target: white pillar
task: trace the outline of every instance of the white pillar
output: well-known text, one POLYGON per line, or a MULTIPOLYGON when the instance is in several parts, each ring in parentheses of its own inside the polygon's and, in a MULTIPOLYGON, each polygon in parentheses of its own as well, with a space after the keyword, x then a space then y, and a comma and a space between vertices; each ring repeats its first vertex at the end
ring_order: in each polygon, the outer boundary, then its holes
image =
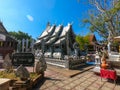
POLYGON ((43 55, 45 51, 45 49, 44 51, 45 47, 45 42, 43 38, 42 42, 42 46, 41 44, 42 50, 43 55))
POLYGON ((111 43, 109 41, 107 46, 108 48, 108 53, 112 52, 111 51, 110 47, 111 43))
POLYGON ((28 49, 28 39, 26 39, 26 53, 28 49))
POLYGON ((17 48, 17 52, 21 52, 21 42, 22 41, 18 40, 17 48))
POLYGON ((33 53, 34 44, 34 40, 32 38, 31 47, 31 52, 33 53))
POLYGON ((22 52, 24 52, 24 47, 25 39, 22 39, 22 52))

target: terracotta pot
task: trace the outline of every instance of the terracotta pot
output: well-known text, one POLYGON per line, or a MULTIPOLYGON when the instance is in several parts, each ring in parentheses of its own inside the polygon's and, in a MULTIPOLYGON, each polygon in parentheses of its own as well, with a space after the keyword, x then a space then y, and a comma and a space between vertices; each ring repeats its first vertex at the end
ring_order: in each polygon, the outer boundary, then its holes
POLYGON ((102 61, 101 68, 106 69, 107 67, 106 61, 102 61))

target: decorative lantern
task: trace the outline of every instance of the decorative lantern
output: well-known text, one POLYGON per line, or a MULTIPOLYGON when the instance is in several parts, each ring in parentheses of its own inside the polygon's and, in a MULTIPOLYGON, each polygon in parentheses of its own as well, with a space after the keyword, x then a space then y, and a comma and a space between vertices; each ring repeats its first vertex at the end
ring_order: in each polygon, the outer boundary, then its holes
POLYGON ((99 64, 100 66, 100 58, 98 52, 96 50, 95 60, 95 64, 99 64))

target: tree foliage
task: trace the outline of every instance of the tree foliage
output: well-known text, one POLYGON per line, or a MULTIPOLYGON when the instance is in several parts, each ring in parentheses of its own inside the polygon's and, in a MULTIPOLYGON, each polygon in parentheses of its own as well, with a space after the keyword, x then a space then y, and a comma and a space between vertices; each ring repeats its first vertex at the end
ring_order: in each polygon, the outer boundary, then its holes
POLYGON ((7 32, 16 39, 18 40, 18 44, 19 42, 20 44, 19 48, 21 52, 22 50, 21 46, 22 48, 22 41, 23 39, 27 40, 28 38, 28 46, 30 49, 31 45, 33 39, 35 42, 35 39, 31 38, 33 37, 27 34, 29 33, 25 33, 21 31, 16 32, 14 31, 9 31, 11 32, 7 32))
POLYGON ((9 34, 14 37, 18 40, 27 39, 31 41, 32 39, 33 38, 29 35, 27 34, 29 33, 25 33, 21 31, 16 32, 14 31, 10 31, 9 34))
POLYGON ((86 46, 89 45, 89 34, 85 36, 77 35, 75 39, 77 43, 78 43, 81 50, 85 50, 86 46))
POLYGON ((93 11, 89 14, 89 18, 88 19, 84 19, 83 22, 85 23, 89 23, 90 25, 90 27, 89 27, 92 32, 96 32, 105 39, 107 39, 110 32, 111 37, 117 36, 120 35, 120 0, 88 0, 91 5, 94 6, 93 11))

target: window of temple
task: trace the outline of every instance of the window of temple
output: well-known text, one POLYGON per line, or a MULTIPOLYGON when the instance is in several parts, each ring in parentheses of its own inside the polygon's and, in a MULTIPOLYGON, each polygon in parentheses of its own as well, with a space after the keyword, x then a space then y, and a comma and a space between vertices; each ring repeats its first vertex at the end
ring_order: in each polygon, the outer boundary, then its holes
POLYGON ((3 42, 2 45, 3 48, 5 46, 5 42, 3 42))
POLYGON ((59 46, 55 46, 55 48, 59 48, 59 46))
POLYGON ((13 42, 11 42, 11 48, 13 46, 13 42))
POLYGON ((7 42, 7 47, 9 47, 9 42, 7 42))
POLYGON ((2 42, 0 42, 0 48, 2 46, 2 42))
POLYGON ((4 42, 4 47, 6 47, 7 43, 8 42, 4 42))
POLYGON ((93 45, 89 45, 88 47, 88 51, 94 51, 94 46, 93 45))
POLYGON ((11 47, 11 42, 9 42, 9 47, 11 47))
POLYGON ((13 41, 13 48, 15 44, 13 41))

